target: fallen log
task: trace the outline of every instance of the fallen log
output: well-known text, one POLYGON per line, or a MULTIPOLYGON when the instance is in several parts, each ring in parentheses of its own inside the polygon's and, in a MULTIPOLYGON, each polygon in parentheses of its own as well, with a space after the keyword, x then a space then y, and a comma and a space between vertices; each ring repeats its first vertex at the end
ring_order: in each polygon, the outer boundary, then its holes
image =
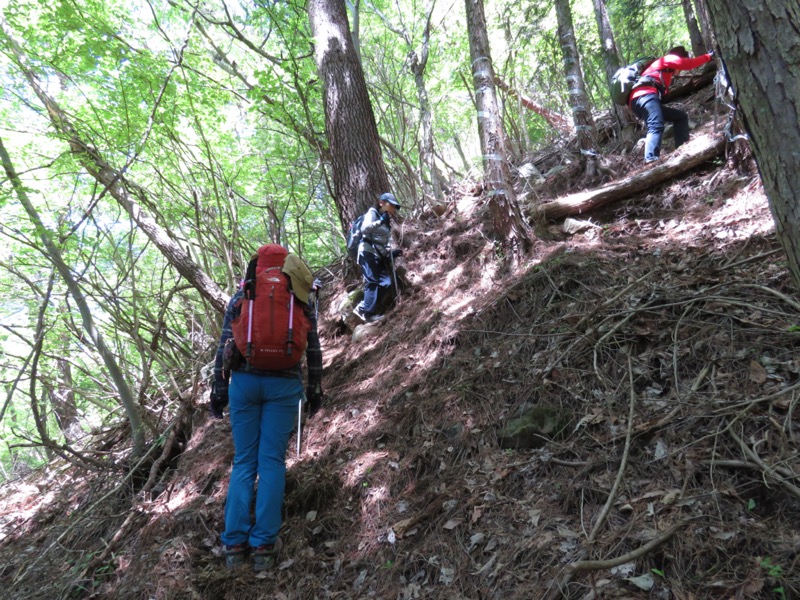
POLYGON ((654 163, 644 170, 596 189, 572 194, 533 208, 534 218, 542 218, 546 220, 555 220, 571 215, 580 214, 614 201, 626 198, 669 180, 715 157, 725 149, 726 140, 722 134, 705 134, 697 136, 671 154, 669 158, 654 163))

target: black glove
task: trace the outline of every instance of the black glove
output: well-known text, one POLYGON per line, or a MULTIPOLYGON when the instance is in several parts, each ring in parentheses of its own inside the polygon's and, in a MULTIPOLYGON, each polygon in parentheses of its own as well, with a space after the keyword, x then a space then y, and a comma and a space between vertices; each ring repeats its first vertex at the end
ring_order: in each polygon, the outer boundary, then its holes
POLYGON ((223 419, 223 409, 228 406, 228 387, 227 383, 215 381, 212 385, 212 388, 209 399, 209 410, 212 416, 217 419, 223 419))
POLYGON ((399 249, 395 249, 391 250, 391 254, 392 258, 397 258, 402 256, 403 254, 403 250, 398 248, 399 249))
POLYGON ((322 405, 323 395, 321 390, 321 386, 318 384, 315 386, 308 386, 306 389, 306 400, 307 398, 306 406, 308 414, 308 418, 311 418, 318 412, 322 405))
POLYGON ((323 282, 319 278, 315 278, 312 285, 312 290, 316 291, 320 290, 323 286, 323 282))
POLYGON ((391 218, 389 212, 385 212, 381 214, 380 219, 381 223, 384 225, 390 226, 391 222, 391 218))
POLYGON ((712 50, 707 53, 710 57, 713 57, 715 53, 714 50, 712 50))

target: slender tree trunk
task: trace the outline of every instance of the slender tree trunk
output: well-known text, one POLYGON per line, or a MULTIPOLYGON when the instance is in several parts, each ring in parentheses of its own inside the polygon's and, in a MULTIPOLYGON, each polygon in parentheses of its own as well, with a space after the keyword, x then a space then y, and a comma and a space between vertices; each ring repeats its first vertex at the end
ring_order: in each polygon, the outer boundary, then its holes
POLYGON ((691 0, 681 0, 684 14, 689 32, 693 54, 699 56, 706 53, 705 45, 702 36, 694 11, 691 0))
MULTIPOLYGON (((69 361, 62 358, 56 359, 59 376, 58 384, 51 394, 51 402, 55 411, 59 427, 67 443, 71 443, 74 432, 73 427, 78 421, 78 412, 75 397, 71 365, 69 361)), ((62 339, 63 349, 68 348, 68 338, 65 334, 62 339)))
POLYGON ((229 298, 209 276, 194 262, 186 251, 149 215, 143 211, 139 201, 147 196, 145 190, 127 179, 124 174, 105 161, 98 150, 81 138, 64 111, 60 107, 45 91, 22 49, 12 36, 4 22, 0 19, 0 27, 8 42, 9 47, 24 75, 47 110, 51 122, 57 131, 65 138, 77 160, 89 174, 97 180, 128 213, 137 225, 148 237, 180 274, 208 300, 217 311, 224 313, 229 298))
POLYGON ((700 22, 701 34, 705 48, 710 49, 716 48, 716 42, 713 29, 711 24, 707 0, 695 0, 696 12, 700 22))
POLYGON ((489 205, 495 233, 501 244, 515 255, 519 255, 529 244, 526 230, 512 185, 507 158, 506 146, 495 86, 495 79, 484 12, 483 0, 465 0, 468 32, 480 141, 483 153, 484 181, 489 198, 489 205))
POLYGON ((361 63, 360 36, 360 0, 347 0, 346 5, 352 16, 352 22, 351 35, 355 52, 358 58, 359 63, 361 63))
POLYGON ((410 67, 413 73, 417 92, 418 101, 420 105, 420 121, 421 129, 420 154, 423 164, 429 172, 433 198, 438 202, 443 200, 444 179, 436 163, 434 148, 433 119, 424 74, 429 56, 430 36, 430 19, 435 2, 432 2, 423 34, 423 40, 419 55, 409 46, 410 67))
POLYGON ((585 170, 588 175, 596 175, 597 152, 595 146, 596 135, 590 105, 583 78, 574 30, 569 0, 556 0, 555 4, 558 23, 558 34, 563 56, 564 69, 568 90, 569 102, 573 112, 573 119, 575 126, 582 160, 585 166, 585 170))
POLYGON ((143 423, 136 404, 134 395, 128 384, 114 355, 106 344, 104 338, 95 325, 89 304, 81 289, 73 277, 58 248, 53 242, 35 208, 28 198, 25 188, 14 170, 9 156, 0 138, 0 160, 21 204, 28 215, 45 247, 47 256, 56 268, 67 286, 79 309, 84 330, 95 346, 116 388, 132 429, 132 437, 134 445, 134 455, 143 452, 145 442, 144 437, 143 423))
MULTIPOLYGON (((605 0, 593 0, 595 14, 599 37, 601 42, 601 51, 603 59, 607 83, 610 87, 611 80, 614 74, 622 65, 623 61, 617 46, 611 25, 605 0)), ((620 131, 623 137, 632 139, 633 133, 631 126, 633 122, 626 107, 622 107, 612 103, 615 116, 619 125, 620 131)))
POLYGON ((309 22, 315 45, 315 58, 323 88, 324 111, 331 158, 332 175, 335 189, 335 202, 343 224, 349 223, 375 202, 380 194, 389 190, 389 183, 383 162, 377 128, 368 93, 363 71, 351 38, 344 0, 310 0, 308 4, 309 22))
POLYGON ((800 288, 800 205, 797 201, 800 179, 800 71, 798 60, 798 32, 800 28, 800 2, 796 0, 740 0, 734 3, 723 0, 707 0, 715 34, 741 109, 775 222, 778 237, 787 255, 789 269, 796 285, 800 288))
POLYGON ((593 0, 595 16, 601 43, 601 49, 607 80, 610 81, 615 72, 621 67, 623 62, 616 44, 615 39, 611 25, 605 0, 593 0))

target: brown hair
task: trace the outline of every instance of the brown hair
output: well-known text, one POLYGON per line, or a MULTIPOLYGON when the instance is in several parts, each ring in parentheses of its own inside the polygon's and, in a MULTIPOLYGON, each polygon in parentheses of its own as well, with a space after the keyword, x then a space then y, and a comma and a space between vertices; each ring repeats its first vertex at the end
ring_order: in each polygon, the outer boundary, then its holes
POLYGON ((669 50, 667 54, 672 54, 684 58, 688 58, 689 54, 684 46, 677 46, 669 50))

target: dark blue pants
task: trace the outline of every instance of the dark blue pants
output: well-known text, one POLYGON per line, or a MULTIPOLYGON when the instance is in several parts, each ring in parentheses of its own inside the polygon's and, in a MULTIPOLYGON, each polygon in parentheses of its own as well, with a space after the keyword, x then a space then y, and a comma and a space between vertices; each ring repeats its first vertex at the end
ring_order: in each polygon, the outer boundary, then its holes
POLYGON ((367 316, 375 314, 380 301, 387 290, 391 289, 392 283, 391 274, 387 268, 385 262, 378 255, 371 252, 362 252, 358 257, 358 263, 362 270, 364 285, 364 298, 359 307, 363 313, 367 316))
POLYGON ((649 162, 659 158, 662 136, 665 126, 665 120, 673 123, 675 144, 676 148, 689 140, 689 128, 688 115, 683 111, 666 106, 662 106, 657 94, 650 94, 637 98, 633 101, 631 107, 635 115, 647 124, 647 133, 645 143, 645 162, 649 162))

